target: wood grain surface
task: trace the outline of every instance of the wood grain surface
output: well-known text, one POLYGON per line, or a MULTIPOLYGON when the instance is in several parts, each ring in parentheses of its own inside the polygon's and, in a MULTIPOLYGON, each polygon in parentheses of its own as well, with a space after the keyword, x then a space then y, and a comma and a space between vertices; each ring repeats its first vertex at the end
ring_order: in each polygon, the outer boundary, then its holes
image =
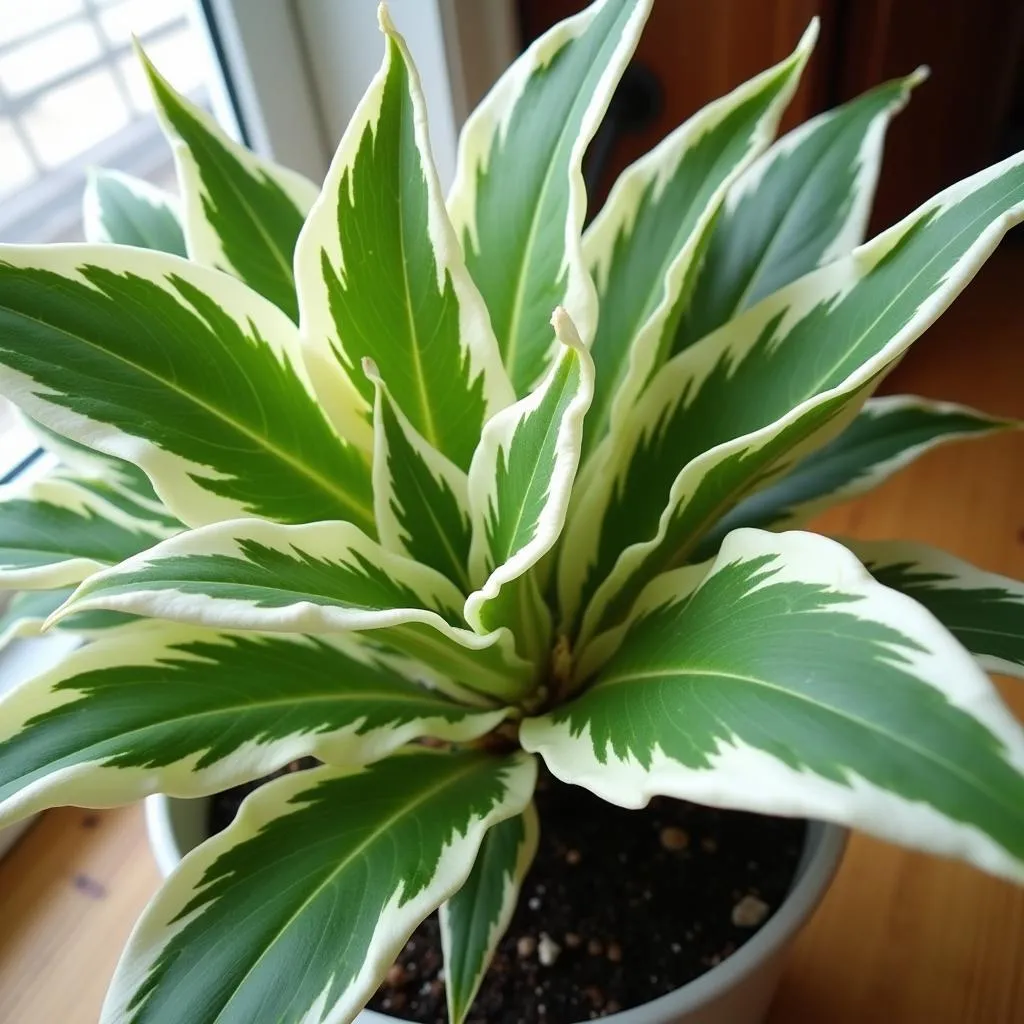
MULTIPOLYGON (((1024 892, 960 865, 909 852, 858 836, 854 839, 835 885, 794 951, 768 1024, 1024 1024, 1024 892)), ((120 948, 158 880, 146 843, 141 807, 102 812, 62 809, 49 812, 0 865, 0 1023, 5 1024, 93 1024, 120 948)), ((987 569, 1024 577, 1024 433, 934 451, 868 497, 829 512, 817 525, 820 530, 868 538, 907 538, 937 544, 987 569)), ((1001 415, 1024 417, 1024 248, 1012 239, 985 269, 966 294, 885 383, 888 392, 910 392, 971 403, 1001 415)), ((1019 716, 1024 719, 1024 681, 999 680, 1000 688, 1019 716)))

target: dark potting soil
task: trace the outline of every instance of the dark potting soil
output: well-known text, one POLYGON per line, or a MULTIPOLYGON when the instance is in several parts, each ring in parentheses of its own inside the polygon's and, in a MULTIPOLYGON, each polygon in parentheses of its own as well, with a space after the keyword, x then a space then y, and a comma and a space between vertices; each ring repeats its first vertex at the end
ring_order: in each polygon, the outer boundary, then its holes
MULTIPOLYGON (((677 989, 721 962, 756 933, 788 892, 804 844, 804 822, 710 809, 660 797, 643 810, 631 811, 608 805, 581 788, 564 785, 541 773, 536 800, 541 822, 540 848, 523 887, 518 907, 469 1015, 467 1024, 573 1024, 634 1007, 677 989)), ((432 914, 413 934, 370 1005, 373 1010, 421 1024, 443 1024, 447 1021, 438 919, 432 914)), ((227 826, 242 800, 259 782, 219 796, 212 805, 211 828, 227 826)), ((309 758, 277 773, 309 766, 309 758)))

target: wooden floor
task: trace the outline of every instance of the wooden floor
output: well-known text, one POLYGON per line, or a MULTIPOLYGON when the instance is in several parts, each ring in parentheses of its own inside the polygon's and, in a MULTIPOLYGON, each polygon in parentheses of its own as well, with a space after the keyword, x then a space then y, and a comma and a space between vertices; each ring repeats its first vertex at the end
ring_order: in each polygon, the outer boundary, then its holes
MULTIPOLYGON (((856 836, 833 889, 794 951, 769 1024, 1024 1024, 1024 892, 967 868, 856 836)), ((118 951, 158 879, 146 845, 140 808, 98 813, 65 808, 48 813, 0 865, 0 1024, 94 1024, 118 951)), ((939 545, 983 567, 1024 578, 1024 438, 1024 434, 951 447, 931 454, 864 500, 830 512, 818 525, 822 530, 868 538, 912 538, 939 545)), ((1024 418, 1024 245, 1005 246, 962 299, 892 375, 885 388, 968 402, 997 413, 1024 418)), ((1024 681, 999 680, 1000 687, 1020 717, 1024 719, 1024 681)))

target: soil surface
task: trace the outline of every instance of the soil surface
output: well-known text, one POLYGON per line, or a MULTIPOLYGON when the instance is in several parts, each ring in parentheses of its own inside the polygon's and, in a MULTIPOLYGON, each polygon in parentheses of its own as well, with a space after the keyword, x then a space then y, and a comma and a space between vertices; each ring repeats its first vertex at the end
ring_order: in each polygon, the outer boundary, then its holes
MULTIPOLYGON (((574 1024, 640 1005, 676 989, 714 967, 757 932, 788 892, 804 842, 804 822, 714 810, 670 799, 657 799, 640 812, 612 807, 580 788, 565 786, 542 774, 536 800, 541 820, 540 845, 512 921, 469 1015, 468 1024, 574 1024)), ((447 1022, 438 918, 433 914, 413 934, 370 1006, 379 1012, 423 1024, 447 1022)), ((242 800, 259 782, 221 795, 212 803, 211 829, 226 827, 242 800)), ((290 765, 279 774, 316 763, 308 760, 290 765)))

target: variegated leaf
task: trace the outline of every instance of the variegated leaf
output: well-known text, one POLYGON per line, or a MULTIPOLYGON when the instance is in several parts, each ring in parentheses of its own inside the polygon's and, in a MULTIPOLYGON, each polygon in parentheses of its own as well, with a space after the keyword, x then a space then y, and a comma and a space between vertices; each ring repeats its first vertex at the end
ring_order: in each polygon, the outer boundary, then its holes
POLYGON ((535 578, 526 575, 554 545, 562 530, 580 456, 584 418, 593 395, 594 365, 565 310, 558 308, 551 320, 563 350, 537 390, 493 418, 486 426, 469 473, 469 497, 474 531, 470 553, 471 576, 480 586, 466 601, 466 619, 475 629, 485 632, 509 624, 527 656, 535 659, 548 644, 550 621, 535 578))
POLYGON ((729 192, 709 236, 684 312, 665 350, 668 356, 678 353, 757 302, 819 266, 845 256, 864 240, 881 164, 886 131, 892 118, 907 104, 911 90, 927 76, 925 68, 910 76, 881 85, 848 103, 808 121, 784 137, 742 175, 729 192))
POLYGON ((874 581, 851 553, 830 540, 810 534, 737 530, 729 536, 704 583, 686 599, 668 599, 634 621, 617 652, 581 696, 547 716, 523 722, 520 739, 526 749, 541 753, 552 772, 566 782, 583 785, 610 802, 636 808, 658 793, 727 808, 831 820, 922 849, 967 860, 995 874, 1024 881, 1024 734, 971 657, 923 607, 874 581))
POLYGON ((261 159, 225 135, 209 115, 175 92, 139 49, 138 54, 147 75, 159 119, 172 145, 183 201, 185 230, 189 259, 235 275, 297 322, 298 310, 292 266, 295 244, 306 215, 318 196, 318 187, 300 174, 261 159))
POLYGON ((572 659, 572 672, 568 673, 560 696, 565 697, 582 690, 600 669, 618 649, 635 622, 669 603, 678 603, 688 598, 703 582, 711 568, 711 561, 688 565, 659 574, 645 586, 622 622, 594 636, 578 647, 572 659))
POLYGON ((944 552, 921 544, 899 541, 859 541, 844 541, 862 561, 877 581, 908 596, 929 610, 988 671, 1024 677, 1024 583, 979 569, 944 552))
POLYGON ((370 533, 374 532, 370 471, 364 456, 337 436, 318 407, 302 365, 297 329, 277 308, 229 276, 165 254, 115 246, 64 246, 42 247, 0 246, 0 390, 46 427, 142 468, 173 515, 192 526, 249 514, 292 523, 346 518, 370 533))
POLYGON ((186 249, 176 198, 145 181, 117 171, 93 169, 89 172, 83 200, 83 221, 86 240, 92 243, 112 243, 146 248, 185 257, 186 249))
POLYGON ((604 114, 620 76, 635 47, 651 6, 651 0, 600 0, 581 13, 558 24, 532 44, 505 73, 467 121, 460 138, 456 179, 447 204, 465 251, 468 267, 486 302, 502 357, 518 396, 527 393, 544 374, 553 352, 548 324, 553 308, 564 305, 587 344, 592 339, 598 312, 594 287, 583 258, 580 235, 587 207, 581 168, 582 157, 604 114))
POLYGON ((98 569, 114 564, 154 545, 178 531, 158 523, 141 520, 119 506, 121 495, 111 490, 105 494, 102 485, 53 475, 25 485, 16 483, 0 487, 0 588, 47 590, 79 582, 98 569))
POLYGON ((355 1018, 418 923, 464 883, 487 829, 522 811, 533 791, 536 763, 521 754, 502 759, 475 753, 447 753, 420 750, 391 757, 360 771, 324 767, 276 780, 247 799, 233 825, 188 856, 150 905, 130 939, 101 1016, 105 1024, 249 1024, 261 1020, 292 1024, 342 1024, 355 1018))
POLYGON ((223 523, 182 534, 85 581, 54 619, 101 608, 218 628, 309 633, 373 630, 376 642, 387 643, 468 688, 505 699, 520 696, 532 675, 532 667, 513 655, 507 629, 481 636, 460 625, 464 597, 455 585, 437 571, 385 550, 348 522, 323 522, 302 526, 287 526, 254 520, 242 520, 223 523))
MULTIPOLYGON (((75 585, 53 590, 28 590, 10 595, 10 599, 0 617, 0 650, 13 639, 38 636, 54 612, 62 606, 75 590, 75 585)), ((136 621, 136 617, 124 613, 105 611, 91 611, 69 616, 62 620, 59 627, 61 632, 76 633, 81 639, 89 639, 102 632, 136 621)))
POLYGON ((54 668, 25 683, 0 702, 0 826, 54 805, 108 806, 130 802, 158 790, 181 798, 207 795, 265 775, 309 753, 337 765, 364 764, 390 754, 408 741, 424 736, 464 742, 491 730, 506 716, 506 710, 467 707, 401 676, 353 638, 223 632, 146 620, 115 630, 70 654, 54 668))
POLYGON ((466 592, 470 590, 468 567, 471 531, 468 504, 467 475, 422 438, 397 406, 371 360, 365 359, 364 366, 375 387, 373 480, 374 498, 378 535, 383 545, 437 570, 466 592))
POLYGON ((891 396, 868 400, 852 424, 833 440, 804 459, 778 481, 751 495, 727 513, 703 540, 692 556, 695 562, 712 557, 724 537, 732 530, 744 526, 778 530, 803 525, 828 506, 864 494, 934 447, 954 440, 984 436, 1016 427, 1015 422, 993 417, 963 406, 908 396, 891 396))
POLYGON ((454 1024, 463 1024, 500 941, 508 928, 519 897, 519 889, 537 850, 540 826, 535 805, 529 804, 523 812, 496 825, 484 837, 469 877, 461 889, 440 907, 441 945, 444 951, 444 985, 450 1021, 454 1024))
POLYGON ((402 39, 393 29, 382 6, 381 25, 386 34, 385 59, 346 130, 320 197, 300 237, 296 257, 303 334, 314 380, 324 403, 342 432, 367 446, 374 388, 360 370, 360 359, 372 357, 399 407, 422 437, 463 470, 467 470, 485 418, 513 400, 482 299, 469 276, 447 213, 428 143, 425 106, 417 75, 402 39))
POLYGON ((484 838, 470 874, 463 886, 440 907, 441 938, 444 956, 448 1020, 453 1024, 463 1024, 499 942, 507 929, 518 901, 520 887, 536 852, 539 834, 539 823, 535 807, 531 804, 519 815, 508 818, 491 829, 484 838))
POLYGON ((584 258, 596 283, 600 314, 591 350, 597 370, 595 400, 586 431, 585 455, 605 435, 612 421, 620 419, 651 371, 659 353, 666 350, 671 331, 685 305, 695 268, 730 184, 769 146, 812 51, 819 29, 814 21, 791 56, 700 111, 622 173, 583 241, 584 258))
POLYGON ((169 528, 182 526, 180 521, 169 512, 154 490, 151 482, 144 472, 133 464, 82 444, 31 419, 15 407, 15 416, 38 438, 40 445, 57 457, 65 470, 71 472, 82 481, 100 483, 108 491, 118 492, 124 499, 143 512, 138 517, 162 523, 169 528))
POLYGON ((620 622, 643 586, 659 572, 690 559, 702 536, 739 500, 839 433, 889 368, 959 294, 1010 227, 1024 217, 1024 154, 1020 154, 953 186, 848 257, 821 268, 776 293, 671 360, 658 373, 624 425, 618 448, 578 503, 569 525, 574 542, 561 561, 560 594, 568 619, 580 608, 577 595, 592 599, 583 632, 588 637, 620 622), (765 381, 785 381, 785 387, 766 387, 765 381))
POLYGON ((44 622, 71 594, 73 587, 57 590, 26 591, 10 595, 6 605, 0 613, 0 651, 14 639, 35 636, 40 632, 44 622))

